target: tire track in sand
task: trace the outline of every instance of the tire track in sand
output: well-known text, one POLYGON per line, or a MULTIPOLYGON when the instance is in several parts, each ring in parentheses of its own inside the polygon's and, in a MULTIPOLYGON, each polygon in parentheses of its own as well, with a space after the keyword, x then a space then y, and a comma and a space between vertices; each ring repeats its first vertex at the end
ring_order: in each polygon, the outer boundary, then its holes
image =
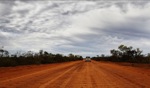
POLYGON ((47 87, 50 88, 47 86, 50 86, 48 85, 52 83, 57 80, 58 80, 62 77, 66 75, 67 75, 67 73, 74 71, 74 70, 80 66, 81 65, 74 65, 74 66, 66 70, 61 74, 53 79, 49 79, 51 80, 45 83, 38 87, 41 88, 47 88, 47 87))

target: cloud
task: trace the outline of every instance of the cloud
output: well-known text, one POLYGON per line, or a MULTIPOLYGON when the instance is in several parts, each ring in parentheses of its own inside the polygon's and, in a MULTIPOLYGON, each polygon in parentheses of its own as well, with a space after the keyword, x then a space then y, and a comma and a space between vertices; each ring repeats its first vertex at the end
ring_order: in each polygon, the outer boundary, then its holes
POLYGON ((10 13, 11 9, 11 8, 14 4, 14 2, 13 1, 3 0, 1 1, 0 2, 0 15, 1 17, 0 18, 10 13))
POLYGON ((95 56, 93 55, 105 54, 109 55, 109 50, 112 49, 117 48, 120 44, 124 44, 135 47, 139 47, 145 51, 144 53, 150 52, 147 47, 150 47, 149 37, 150 29, 149 31, 150 25, 149 27, 150 22, 149 17, 150 19, 150 13, 149 11, 150 7, 150 3, 145 1, 141 2, 124 2, 115 1, 111 2, 103 1, 90 1, 92 0, 86 1, 51 1, 47 0, 43 1, 38 1, 26 0, 28 1, 20 0, 16 0, 14 1, 10 1, 4 2, 0 1, 0 35, 1 41, 0 39, 0 44, 5 46, 6 49, 12 52, 19 50, 25 51, 30 50, 38 52, 38 50, 42 49, 50 52, 67 54, 71 53, 80 54, 84 56, 88 55, 95 56))

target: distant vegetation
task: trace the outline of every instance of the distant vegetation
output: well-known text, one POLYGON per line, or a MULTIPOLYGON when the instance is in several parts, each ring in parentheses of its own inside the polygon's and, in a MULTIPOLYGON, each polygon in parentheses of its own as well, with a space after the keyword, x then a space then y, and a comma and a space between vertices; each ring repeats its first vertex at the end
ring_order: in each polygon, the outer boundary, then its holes
MULTIPOLYGON (((10 55, 8 51, 3 49, 4 48, 0 48, 0 66, 14 66, 23 65, 40 64, 45 64, 52 63, 65 62, 70 61, 81 60, 83 59, 82 56, 70 54, 67 56, 65 56, 61 54, 55 54, 49 53, 46 51, 41 50, 37 53, 31 52, 33 51, 29 51, 25 53, 23 53, 17 52, 16 54, 12 55, 10 55)), ((105 56, 103 53, 101 56, 97 55, 97 57, 92 57, 93 60, 100 61, 106 61, 119 62, 123 62, 140 63, 150 63, 150 53, 146 55, 143 55, 141 50, 138 48, 135 49, 131 46, 120 45, 118 48, 119 49, 114 49, 110 50, 111 56, 105 56)))
POLYGON ((142 54, 142 50, 138 49, 140 48, 133 49, 132 45, 131 47, 130 45, 129 47, 124 45, 120 45, 117 50, 115 49, 110 50, 111 56, 106 56, 103 54, 100 56, 95 57, 91 58, 94 60, 101 61, 107 61, 120 62, 124 62, 139 63, 150 63, 150 54, 144 55, 142 54))
POLYGON ((70 54, 67 56, 65 56, 61 54, 55 54, 49 53, 46 51, 41 50, 37 53, 35 53, 31 51, 25 52, 27 53, 22 53, 22 54, 19 52, 15 53, 17 54, 11 55, 10 55, 8 51, 3 49, 0 49, 0 66, 13 66, 24 65, 39 64, 45 64, 52 63, 65 62, 69 61, 82 60, 82 56, 70 54))

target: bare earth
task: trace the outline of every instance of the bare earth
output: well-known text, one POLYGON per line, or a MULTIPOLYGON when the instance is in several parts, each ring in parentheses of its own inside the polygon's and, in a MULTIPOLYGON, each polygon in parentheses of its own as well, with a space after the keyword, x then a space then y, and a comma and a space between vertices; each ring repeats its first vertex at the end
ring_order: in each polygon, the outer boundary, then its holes
POLYGON ((37 65, 27 66, 7 67, 1 67, 0 70, 0 88, 150 88, 150 69, 146 68, 139 67, 125 66, 112 63, 101 62, 91 61, 93 62, 75 61, 74 62, 70 62, 45 65, 37 65))

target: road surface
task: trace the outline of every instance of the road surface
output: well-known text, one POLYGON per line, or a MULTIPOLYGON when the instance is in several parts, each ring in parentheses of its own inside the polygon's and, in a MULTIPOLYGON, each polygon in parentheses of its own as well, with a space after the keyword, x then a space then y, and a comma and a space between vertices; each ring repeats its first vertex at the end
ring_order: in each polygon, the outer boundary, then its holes
POLYGON ((150 69, 128 66, 124 66, 112 63, 101 62, 91 61, 93 62, 75 61, 73 62, 69 62, 53 64, 45 65, 22 66, 12 67, 1 67, 0 70, 0 88, 150 88, 150 69))

